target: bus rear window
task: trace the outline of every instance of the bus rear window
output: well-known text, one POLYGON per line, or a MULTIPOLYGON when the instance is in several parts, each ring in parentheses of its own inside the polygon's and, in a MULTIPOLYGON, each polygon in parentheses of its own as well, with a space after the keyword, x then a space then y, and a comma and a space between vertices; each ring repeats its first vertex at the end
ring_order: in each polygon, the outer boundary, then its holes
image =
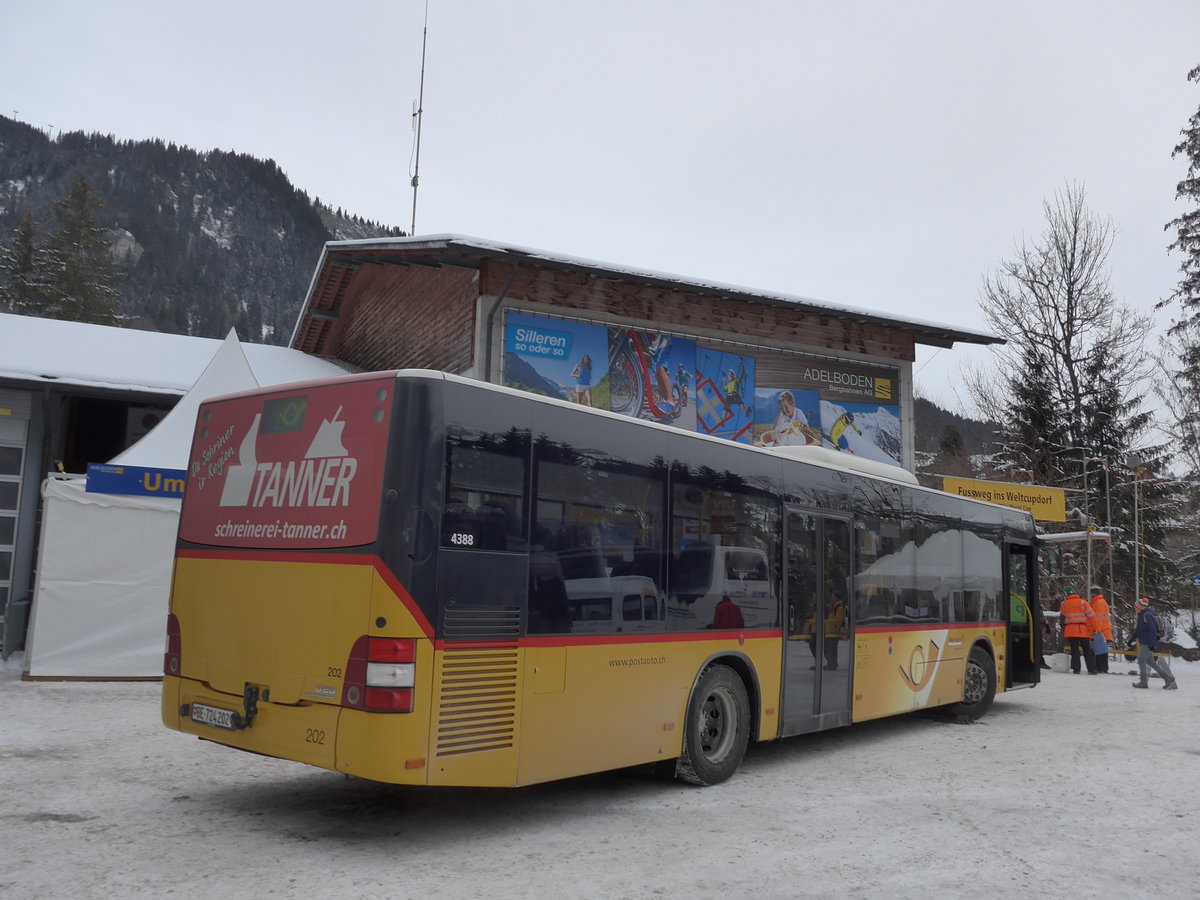
POLYGON ((523 498, 526 482, 526 463, 521 455, 513 455, 511 450, 472 444, 462 437, 456 436, 447 442, 447 490, 442 529, 442 546, 447 548, 497 551, 524 550, 525 519, 523 498))
POLYGON ((200 411, 190 461, 180 532, 182 540, 219 546, 272 549, 315 549, 369 544, 375 540, 394 382, 373 379, 323 385, 298 393, 275 392, 203 404, 200 411))

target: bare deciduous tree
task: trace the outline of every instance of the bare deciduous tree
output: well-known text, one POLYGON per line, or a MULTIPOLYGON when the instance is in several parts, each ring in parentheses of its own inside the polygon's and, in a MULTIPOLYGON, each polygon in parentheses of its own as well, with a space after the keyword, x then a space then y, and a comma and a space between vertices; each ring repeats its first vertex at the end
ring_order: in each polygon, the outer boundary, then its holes
POLYGON ((1115 299, 1110 285, 1108 260, 1116 231, 1111 219, 1098 217, 1087 210, 1084 187, 1070 183, 1043 204, 1046 226, 1038 241, 1022 240, 1014 257, 1001 263, 997 271, 985 277, 980 304, 989 326, 1009 342, 992 354, 1001 378, 975 372, 967 388, 981 409, 1001 410, 1010 406, 1014 387, 1027 384, 1030 373, 1035 372, 1042 388, 1041 402, 1053 404, 1062 422, 1064 439, 1079 447, 1091 431, 1088 411, 1098 396, 1099 387, 1088 373, 1102 368, 1108 385, 1116 385, 1132 399, 1149 373, 1143 343, 1151 328, 1152 318, 1115 299))
POLYGON ((1009 343, 993 350, 994 370, 974 372, 966 385, 976 403, 1001 423, 1000 449, 995 458, 999 469, 1030 476, 1037 482, 1071 489, 1068 528, 1101 523, 1113 534, 1116 563, 1112 593, 1128 602, 1134 591, 1133 562, 1139 556, 1146 565, 1137 586, 1163 597, 1174 577, 1170 561, 1145 551, 1163 546, 1168 520, 1176 510, 1160 475, 1165 464, 1162 446, 1149 446, 1152 416, 1144 409, 1151 363, 1143 347, 1154 321, 1115 297, 1110 284, 1108 262, 1117 229, 1111 220, 1088 211, 1083 186, 1068 184, 1043 204, 1046 228, 1036 240, 1021 240, 1014 255, 985 278, 979 302, 988 324, 1009 343), (1145 461, 1141 482, 1131 489, 1127 452, 1136 448, 1145 461), (1121 473, 1116 484, 1099 477, 1099 461, 1121 473), (1135 530, 1130 512, 1138 490, 1142 507, 1135 530), (1087 478, 1089 466, 1096 477, 1087 478))

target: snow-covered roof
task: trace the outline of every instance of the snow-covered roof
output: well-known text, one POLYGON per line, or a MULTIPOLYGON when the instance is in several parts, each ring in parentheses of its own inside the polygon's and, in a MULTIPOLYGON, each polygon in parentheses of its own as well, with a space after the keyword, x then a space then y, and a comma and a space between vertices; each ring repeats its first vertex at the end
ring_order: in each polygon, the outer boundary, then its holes
POLYGON ((991 333, 912 318, 899 317, 873 310, 839 305, 807 297, 763 290, 583 258, 492 240, 452 233, 328 242, 318 265, 308 299, 302 308, 291 343, 295 346, 306 317, 311 314, 312 295, 329 255, 353 253, 380 254, 389 251, 419 251, 456 252, 467 258, 485 256, 526 259, 550 265, 589 271, 599 275, 670 285, 704 293, 737 296, 762 302, 790 305, 814 312, 913 329, 916 342, 936 346, 952 346, 954 342, 985 344, 1003 343, 1003 339, 991 333))
MULTIPOLYGON (((89 387, 178 396, 185 394, 205 370, 222 344, 221 340, 7 314, 0 314, 0 382, 22 382, 89 387)), ((242 348, 259 384, 269 385, 345 374, 344 369, 328 361, 285 347, 242 343, 242 348)))

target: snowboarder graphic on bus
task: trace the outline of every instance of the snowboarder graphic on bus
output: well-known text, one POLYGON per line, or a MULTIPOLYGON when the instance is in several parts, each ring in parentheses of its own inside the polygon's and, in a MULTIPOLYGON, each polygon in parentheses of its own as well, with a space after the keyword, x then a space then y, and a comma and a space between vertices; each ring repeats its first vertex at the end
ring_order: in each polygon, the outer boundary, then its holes
POLYGON ((848 441, 845 435, 847 428, 853 429, 857 434, 862 435, 862 431, 855 422, 853 413, 845 410, 835 421, 829 432, 830 439, 836 449, 846 452, 851 452, 848 441))
POLYGON ((735 404, 741 407, 743 413, 747 418, 752 417, 751 411, 747 406, 742 394, 742 390, 747 376, 744 360, 742 360, 736 376, 733 369, 727 370, 723 386, 723 392, 727 403, 731 406, 735 404))

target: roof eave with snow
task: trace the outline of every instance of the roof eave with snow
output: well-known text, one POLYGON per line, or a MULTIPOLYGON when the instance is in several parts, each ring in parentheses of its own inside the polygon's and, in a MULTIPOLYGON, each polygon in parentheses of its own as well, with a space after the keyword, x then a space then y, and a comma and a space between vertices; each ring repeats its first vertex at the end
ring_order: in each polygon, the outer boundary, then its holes
POLYGON ((323 250, 309 290, 308 301, 301 309, 291 341, 293 347, 308 315, 315 313, 311 308, 313 291, 331 257, 347 257, 359 253, 377 258, 389 251, 402 252, 407 257, 425 251, 435 255, 443 262, 456 262, 463 265, 477 265, 482 258, 526 260, 545 266, 587 272, 596 276, 683 289, 710 296, 733 297, 766 304, 781 305, 819 315, 832 316, 910 330, 916 343, 945 348, 961 343, 984 345, 1005 343, 1004 339, 988 332, 959 328, 925 320, 891 316, 860 308, 837 305, 807 297, 774 292, 599 261, 465 235, 447 233, 432 235, 328 242, 323 250))

